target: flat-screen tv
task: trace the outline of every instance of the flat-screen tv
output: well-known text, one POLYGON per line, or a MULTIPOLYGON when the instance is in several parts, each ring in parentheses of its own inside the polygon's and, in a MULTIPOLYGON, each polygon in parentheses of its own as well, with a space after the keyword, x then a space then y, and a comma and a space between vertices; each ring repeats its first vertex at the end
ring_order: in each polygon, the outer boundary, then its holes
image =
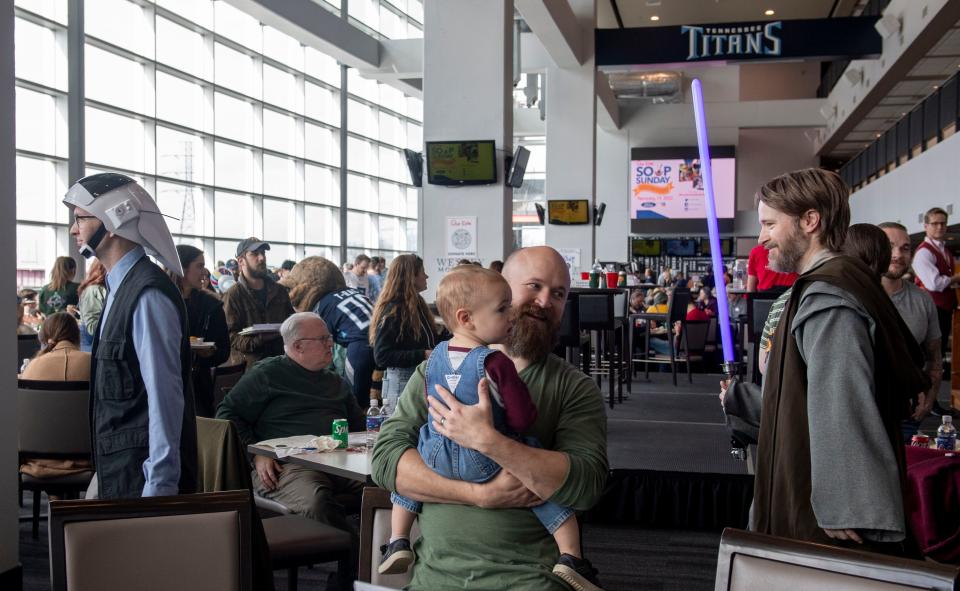
POLYGON ((697 250, 697 241, 694 239, 666 239, 664 242, 664 252, 667 256, 682 257, 691 257, 696 256, 697 250))
POLYGON ((436 185, 455 186, 493 184, 497 182, 495 147, 495 140, 482 140, 478 141, 463 141, 445 142, 435 141, 426 143, 427 182, 436 185))
POLYGON ((558 225, 582 225, 589 224, 590 205, 588 200, 585 199, 581 200, 548 200, 548 223, 558 225))
POLYGON ((423 153, 408 149, 404 149, 403 151, 410 175, 412 184, 417 187, 421 187, 422 185, 423 153))
POLYGON ((512 187, 519 189, 522 185, 526 167, 530 156, 530 151, 522 146, 519 146, 516 151, 512 159, 510 169, 507 176, 507 184, 512 187))
MULTIPOLYGON (((721 256, 726 257, 733 256, 734 244, 734 238, 721 238, 720 240, 721 256)), ((704 238, 700 240, 700 251, 702 256, 711 256, 712 252, 711 245, 709 238, 704 238)))
MULTIPOLYGON (((694 219, 707 217, 703 179, 700 161, 696 148, 677 148, 649 149, 633 149, 631 168, 630 218, 640 220, 671 219, 694 219)), ((735 214, 736 182, 736 164, 733 148, 711 148, 714 189, 718 218, 733 218, 735 214)))
POLYGON ((631 249, 633 257, 654 256, 661 256, 661 241, 658 239, 642 239, 636 238, 632 240, 631 249))

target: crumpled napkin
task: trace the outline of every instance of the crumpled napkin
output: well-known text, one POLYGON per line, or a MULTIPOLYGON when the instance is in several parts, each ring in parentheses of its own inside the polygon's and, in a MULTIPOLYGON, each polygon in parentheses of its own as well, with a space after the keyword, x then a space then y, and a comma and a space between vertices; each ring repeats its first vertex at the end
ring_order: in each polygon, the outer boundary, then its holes
POLYGON ((333 450, 337 448, 338 442, 330 436, 322 436, 305 435, 301 436, 297 436, 273 439, 260 442, 256 445, 271 448, 279 459, 293 455, 308 453, 324 452, 333 450))

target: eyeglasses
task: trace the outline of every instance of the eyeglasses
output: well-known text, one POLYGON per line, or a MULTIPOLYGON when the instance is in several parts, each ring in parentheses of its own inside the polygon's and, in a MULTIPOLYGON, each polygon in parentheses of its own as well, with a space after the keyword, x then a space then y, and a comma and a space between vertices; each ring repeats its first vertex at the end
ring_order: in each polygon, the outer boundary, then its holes
POLYGON ((96 216, 90 215, 75 215, 74 217, 74 221, 73 223, 78 225, 79 226, 83 220, 92 219, 97 219, 96 216))
POLYGON ((322 343, 326 343, 332 341, 333 338, 332 335, 326 335, 321 337, 305 337, 297 339, 297 342, 304 341, 318 341, 322 343))

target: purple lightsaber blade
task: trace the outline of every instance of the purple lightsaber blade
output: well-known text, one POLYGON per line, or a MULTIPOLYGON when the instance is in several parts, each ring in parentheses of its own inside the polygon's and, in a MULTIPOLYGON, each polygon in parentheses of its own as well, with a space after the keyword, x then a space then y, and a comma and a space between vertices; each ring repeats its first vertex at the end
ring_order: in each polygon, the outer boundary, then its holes
POLYGON ((710 155, 701 81, 695 78, 692 82, 693 103, 700 159, 701 175, 703 180, 709 237, 714 274, 716 281, 719 318, 718 322, 720 329, 725 366, 735 361, 726 286, 723 273, 724 269, 721 250, 710 155))

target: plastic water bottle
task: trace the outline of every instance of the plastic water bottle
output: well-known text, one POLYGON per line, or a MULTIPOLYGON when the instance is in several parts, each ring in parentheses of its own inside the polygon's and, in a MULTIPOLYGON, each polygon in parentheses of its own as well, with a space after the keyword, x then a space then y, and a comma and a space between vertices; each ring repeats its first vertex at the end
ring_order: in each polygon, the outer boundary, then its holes
POLYGON ((367 438, 366 445, 367 449, 373 449, 383 420, 379 407, 379 401, 376 399, 371 399, 369 408, 366 414, 366 424, 367 438))
POLYGON ((952 423, 952 416, 947 415, 942 417, 942 425, 937 429, 936 444, 936 448, 949 451, 954 451, 956 447, 957 432, 956 428, 952 423))
POLYGON ((392 413, 392 409, 389 404, 388 400, 385 399, 381 401, 382 407, 380 408, 381 424, 386 421, 390 417, 392 413))

